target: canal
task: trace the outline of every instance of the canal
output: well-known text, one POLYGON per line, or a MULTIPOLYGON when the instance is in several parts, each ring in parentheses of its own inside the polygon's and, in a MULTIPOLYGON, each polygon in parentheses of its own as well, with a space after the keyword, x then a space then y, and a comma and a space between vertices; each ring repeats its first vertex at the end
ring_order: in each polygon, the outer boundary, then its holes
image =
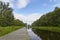
POLYGON ((26 30, 28 31, 30 38, 30 40, 60 40, 60 33, 56 32, 46 31, 46 30, 34 29, 30 28, 26 30), (32 30, 33 30, 33 31, 32 32, 32 30))
POLYGON ((27 29, 27 30, 30 37, 30 40, 41 40, 41 38, 35 34, 32 30, 32 28, 31 28, 27 29))

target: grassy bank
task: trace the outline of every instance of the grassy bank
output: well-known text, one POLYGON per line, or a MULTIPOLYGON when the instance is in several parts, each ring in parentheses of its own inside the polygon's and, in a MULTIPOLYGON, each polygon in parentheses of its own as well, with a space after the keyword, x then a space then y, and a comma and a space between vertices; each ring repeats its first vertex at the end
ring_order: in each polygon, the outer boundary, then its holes
POLYGON ((0 36, 2 36, 9 33, 18 29, 22 28, 22 26, 14 26, 2 27, 0 25, 0 36))
POLYGON ((32 28, 43 30, 55 32, 59 32, 60 34, 60 27, 34 27, 32 28))

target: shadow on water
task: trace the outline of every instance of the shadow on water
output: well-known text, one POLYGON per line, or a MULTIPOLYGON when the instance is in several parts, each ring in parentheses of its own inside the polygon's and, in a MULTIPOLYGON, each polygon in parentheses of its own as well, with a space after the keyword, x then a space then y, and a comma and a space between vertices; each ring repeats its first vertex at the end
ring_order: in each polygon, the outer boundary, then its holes
POLYGON ((37 29, 33 29, 34 33, 35 33, 39 36, 41 36, 39 37, 43 39, 41 40, 60 40, 60 33, 56 32, 54 32, 43 30, 37 29))
POLYGON ((36 35, 32 30, 31 28, 27 29, 28 32, 30 37, 30 40, 41 40, 41 38, 36 35))

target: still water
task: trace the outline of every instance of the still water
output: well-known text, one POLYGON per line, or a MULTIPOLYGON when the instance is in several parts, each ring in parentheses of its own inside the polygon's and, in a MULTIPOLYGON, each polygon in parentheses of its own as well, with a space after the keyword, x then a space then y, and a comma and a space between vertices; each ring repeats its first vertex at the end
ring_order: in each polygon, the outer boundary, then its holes
POLYGON ((59 32, 55 32, 44 30, 37 29, 33 29, 34 33, 38 35, 39 35, 39 37, 43 40, 60 40, 60 33, 59 32))
POLYGON ((30 37, 30 40, 41 40, 41 38, 34 33, 31 28, 27 29, 28 32, 30 37))

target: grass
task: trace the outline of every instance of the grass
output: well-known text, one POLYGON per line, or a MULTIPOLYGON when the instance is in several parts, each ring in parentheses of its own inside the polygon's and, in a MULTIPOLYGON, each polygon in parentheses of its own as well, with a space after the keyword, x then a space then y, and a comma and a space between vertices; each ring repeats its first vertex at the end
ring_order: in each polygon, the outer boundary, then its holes
POLYGON ((34 33, 35 33, 43 40, 60 40, 60 27, 56 27, 50 26, 51 27, 44 26, 46 27, 41 26, 39 27, 37 26, 33 28, 34 33))
POLYGON ((35 29, 46 30, 47 31, 58 32, 60 33, 60 27, 34 27, 35 29))
POLYGON ((18 29, 22 28, 22 26, 14 26, 2 27, 0 25, 0 36, 2 36, 9 33, 18 29))

